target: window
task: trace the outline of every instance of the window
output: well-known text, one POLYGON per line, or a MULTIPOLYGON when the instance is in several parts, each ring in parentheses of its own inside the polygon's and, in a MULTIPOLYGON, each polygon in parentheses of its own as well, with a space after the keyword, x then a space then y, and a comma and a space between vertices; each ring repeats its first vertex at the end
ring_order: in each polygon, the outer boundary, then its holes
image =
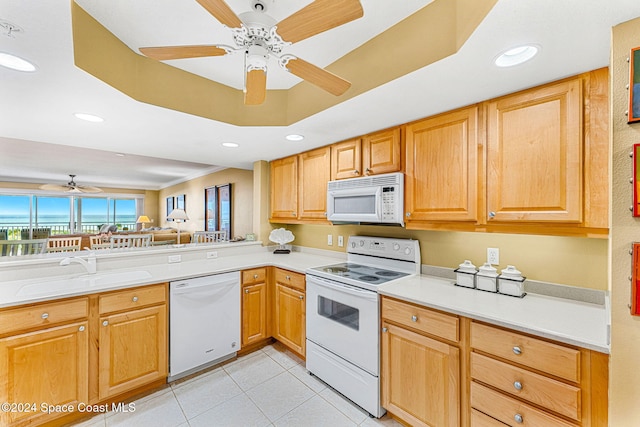
POLYGON ((205 189, 205 231, 219 231, 226 230, 228 239, 232 239, 231 183, 223 185, 211 187, 205 189))
POLYGON ((5 194, 0 195, 0 240, 8 239, 13 240, 18 239, 41 238, 53 235, 84 233, 96 233, 102 224, 116 224, 120 230, 136 230, 136 220, 143 210, 143 197, 138 195, 113 197, 73 196, 57 196, 38 194, 7 194, 10 190, 4 190, 5 194))

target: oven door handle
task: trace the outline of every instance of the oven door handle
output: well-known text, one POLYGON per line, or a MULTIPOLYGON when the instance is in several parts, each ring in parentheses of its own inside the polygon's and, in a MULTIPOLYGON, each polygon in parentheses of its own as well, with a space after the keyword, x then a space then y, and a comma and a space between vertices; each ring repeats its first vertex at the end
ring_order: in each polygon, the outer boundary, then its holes
POLYGON ((314 276, 307 275, 307 284, 312 283, 325 288, 330 289, 347 294, 374 301, 377 301, 378 297, 377 292, 358 288, 352 286, 339 283, 314 276))

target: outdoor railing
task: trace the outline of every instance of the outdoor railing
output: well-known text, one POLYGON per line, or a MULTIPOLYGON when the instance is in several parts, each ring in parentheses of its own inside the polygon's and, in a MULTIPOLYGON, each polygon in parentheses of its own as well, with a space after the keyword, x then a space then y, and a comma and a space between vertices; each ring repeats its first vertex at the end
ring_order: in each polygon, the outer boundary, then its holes
MULTIPOLYGON (((55 224, 39 223, 32 229, 37 230, 47 229, 49 236, 63 235, 80 233, 87 234, 97 234, 102 224, 83 224, 80 228, 76 228, 72 233, 68 223, 62 224, 55 224)), ((27 234, 28 239, 29 224, 4 224, 0 223, 0 240, 13 240, 24 239, 23 234, 23 229, 27 234)), ((118 230, 124 230, 125 228, 129 230, 136 230, 136 223, 121 223, 121 228, 118 230)))

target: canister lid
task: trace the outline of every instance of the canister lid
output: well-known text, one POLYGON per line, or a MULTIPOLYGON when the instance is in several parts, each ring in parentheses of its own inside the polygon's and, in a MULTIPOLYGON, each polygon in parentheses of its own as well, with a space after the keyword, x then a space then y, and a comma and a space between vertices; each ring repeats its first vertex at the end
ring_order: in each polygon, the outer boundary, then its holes
POLYGON ((476 273, 476 267, 470 260, 466 260, 461 264, 460 264, 458 269, 455 271, 466 273, 476 273))
POLYGON ((494 277, 497 276, 497 269, 487 262, 480 267, 479 268, 479 275, 488 276, 494 277))
POLYGON ((521 279, 522 275, 520 271, 516 269, 514 265, 508 265, 505 269, 501 270, 501 276, 512 279, 521 279))

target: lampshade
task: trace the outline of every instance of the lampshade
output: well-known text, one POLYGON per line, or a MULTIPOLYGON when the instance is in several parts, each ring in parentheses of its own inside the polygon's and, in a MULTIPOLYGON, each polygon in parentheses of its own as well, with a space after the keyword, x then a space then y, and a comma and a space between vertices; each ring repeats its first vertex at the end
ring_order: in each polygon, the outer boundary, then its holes
POLYGON ((137 223, 147 223, 151 222, 151 221, 148 216, 144 215, 140 215, 136 222, 137 223))
POLYGON ((183 222, 189 219, 189 218, 186 213, 183 209, 173 209, 167 218, 170 219, 183 222))

